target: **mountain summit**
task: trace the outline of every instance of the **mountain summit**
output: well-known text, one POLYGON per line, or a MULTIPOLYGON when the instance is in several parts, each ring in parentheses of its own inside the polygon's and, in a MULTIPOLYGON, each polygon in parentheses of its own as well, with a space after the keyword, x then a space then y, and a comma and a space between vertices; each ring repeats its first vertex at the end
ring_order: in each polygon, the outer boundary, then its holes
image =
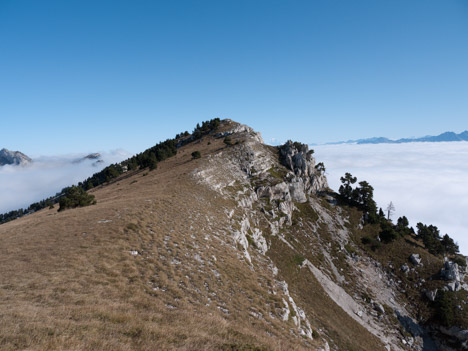
POLYGON ((84 207, 79 201, 70 209, 53 205, 0 226, 0 247, 5 248, 0 256, 0 317, 0 348, 7 350, 31 349, 40 350, 334 350, 436 350, 440 347, 466 347, 466 316, 463 302, 466 297, 463 258, 454 251, 446 256, 429 252, 421 238, 436 238, 433 227, 421 227, 420 233, 411 232, 403 219, 398 228, 381 216, 372 223, 369 206, 373 188, 361 181, 355 190, 350 186, 357 181, 347 174, 340 196, 328 188, 324 165, 316 162, 313 151, 303 144, 290 141, 279 147, 264 145, 260 134, 249 127, 232 121, 218 119, 197 126, 192 134, 185 132, 102 172, 63 193, 73 193, 86 200, 86 189, 93 205, 84 207), (402 235, 387 240, 397 228, 402 235), (354 202, 345 203, 346 193, 354 202))
POLYGON ((22 153, 18 151, 11 151, 4 148, 0 150, 0 166, 7 165, 24 165, 32 162, 32 161, 29 157, 22 153))

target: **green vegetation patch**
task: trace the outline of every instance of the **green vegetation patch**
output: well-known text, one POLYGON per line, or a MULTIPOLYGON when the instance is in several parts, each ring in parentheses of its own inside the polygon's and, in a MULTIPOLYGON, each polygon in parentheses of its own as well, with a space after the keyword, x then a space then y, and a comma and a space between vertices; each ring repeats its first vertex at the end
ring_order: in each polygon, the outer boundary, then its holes
POLYGON ((192 159, 197 159, 201 158, 201 154, 200 151, 195 151, 191 153, 192 159))
POLYGON ((274 178, 277 179, 284 179, 287 174, 287 171, 284 169, 276 167, 270 167, 272 168, 268 169, 268 173, 274 178))
POLYGON ((76 186, 71 186, 73 187, 66 188, 64 192, 64 196, 60 199, 59 204, 60 204, 59 211, 62 211, 66 209, 74 208, 79 207, 83 207, 96 204, 95 196, 87 193, 83 188, 76 186))
POLYGON ((301 266, 305 260, 305 256, 304 258, 302 255, 297 254, 293 256, 292 261, 295 265, 297 265, 301 266))
POLYGON ((295 203, 295 205, 300 213, 297 213, 297 211, 294 211, 293 216, 293 223, 298 220, 298 216, 301 216, 306 219, 314 222, 318 220, 319 218, 318 214, 316 212, 307 201, 306 203, 295 203))
POLYGON ((226 136, 223 141, 225 145, 226 144, 228 146, 229 146, 233 145, 232 140, 230 136, 226 136))

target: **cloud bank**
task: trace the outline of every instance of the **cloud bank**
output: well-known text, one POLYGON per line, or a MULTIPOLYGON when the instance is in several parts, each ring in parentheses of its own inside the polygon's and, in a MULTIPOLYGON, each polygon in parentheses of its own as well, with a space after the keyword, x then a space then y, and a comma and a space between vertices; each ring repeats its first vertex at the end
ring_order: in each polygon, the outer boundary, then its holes
POLYGON ((432 143, 421 143, 362 145, 352 144, 311 146, 315 151, 318 162, 324 162, 327 170, 327 177, 331 188, 337 191, 341 183, 339 179, 346 171, 357 177, 358 181, 367 180, 374 188, 374 197, 378 205, 385 209, 391 200, 395 206, 396 211, 393 217, 394 221, 400 216, 406 215, 413 227, 418 222, 435 225, 439 228, 441 235, 448 234, 457 241, 463 254, 468 254, 468 142, 446 142, 432 143))
POLYGON ((72 162, 87 155, 81 154, 41 157, 33 158, 33 163, 23 166, 16 166, 10 165, 0 166, 0 213, 4 213, 9 211, 28 207, 30 204, 54 195, 65 187, 80 182, 109 165, 113 163, 120 162, 130 156, 128 152, 121 150, 114 150, 116 151, 100 153, 104 162, 95 164, 95 160, 91 160, 87 159, 80 162, 72 162))

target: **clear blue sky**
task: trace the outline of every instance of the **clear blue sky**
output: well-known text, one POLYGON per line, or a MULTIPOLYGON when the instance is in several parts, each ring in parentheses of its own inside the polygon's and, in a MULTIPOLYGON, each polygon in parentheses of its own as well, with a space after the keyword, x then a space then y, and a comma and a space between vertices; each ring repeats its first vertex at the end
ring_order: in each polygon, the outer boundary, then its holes
POLYGON ((400 137, 436 134, 449 130, 458 132, 468 129, 468 2, 463 0, 443 1, 316 0, 298 1, 249 0, 183 1, 96 1, 0 0, 0 146, 34 155, 105 150, 123 148, 131 152, 139 152, 159 141, 194 126, 197 122, 215 117, 230 118, 250 125, 262 132, 266 141, 292 139, 313 143, 377 136, 400 137))

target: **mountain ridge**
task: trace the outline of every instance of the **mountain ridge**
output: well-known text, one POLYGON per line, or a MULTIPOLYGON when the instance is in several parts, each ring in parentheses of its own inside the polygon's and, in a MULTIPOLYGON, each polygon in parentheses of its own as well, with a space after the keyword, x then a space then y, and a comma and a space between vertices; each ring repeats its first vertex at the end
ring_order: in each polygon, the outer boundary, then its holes
MULTIPOLYGON (((361 208, 343 203, 339 196, 328 188, 323 166, 316 162, 312 150, 299 142, 288 142, 280 147, 265 146, 260 134, 249 127, 224 119, 210 129, 198 127, 199 135, 184 133, 169 143, 177 145, 177 152, 161 161, 153 169, 144 163, 86 190, 98 200, 95 205, 57 212, 57 208, 46 208, 0 226, 0 247, 7 248, 0 258, 2 273, 0 277, 0 313, 3 327, 0 331, 0 347, 7 350, 26 349, 179 350, 434 350, 446 341, 434 337, 445 331, 429 323, 434 303, 425 294, 439 298, 449 294, 463 294, 462 268, 452 261, 430 254, 414 232, 388 243, 377 243, 379 225, 366 222, 366 212, 361 208), (454 292, 444 292, 453 283, 454 292), (375 250, 365 243, 372 239, 375 250)), ((461 345, 459 339, 451 337, 448 345, 461 345)))
POLYGON ((447 142, 468 141, 468 130, 457 134, 453 132, 445 132, 440 134, 436 136, 429 136, 410 138, 402 138, 395 140, 384 137, 375 137, 362 139, 325 143, 325 145, 346 144, 370 144, 393 143, 399 143, 422 142, 447 142))

